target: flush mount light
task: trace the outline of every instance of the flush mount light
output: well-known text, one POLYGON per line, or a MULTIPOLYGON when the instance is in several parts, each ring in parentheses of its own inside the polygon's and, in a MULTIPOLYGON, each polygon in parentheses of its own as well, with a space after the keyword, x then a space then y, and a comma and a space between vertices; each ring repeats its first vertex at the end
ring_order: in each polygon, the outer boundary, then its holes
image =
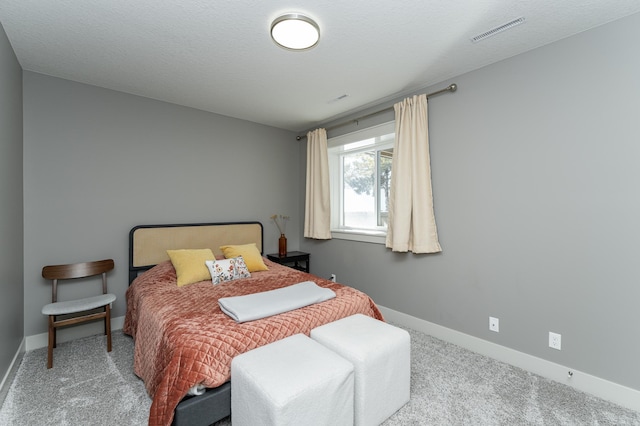
POLYGON ((320 30, 318 24, 312 19, 304 15, 296 13, 288 13, 280 16, 273 21, 271 27, 271 37, 281 47, 292 50, 305 50, 313 47, 318 43, 320 36, 320 30))

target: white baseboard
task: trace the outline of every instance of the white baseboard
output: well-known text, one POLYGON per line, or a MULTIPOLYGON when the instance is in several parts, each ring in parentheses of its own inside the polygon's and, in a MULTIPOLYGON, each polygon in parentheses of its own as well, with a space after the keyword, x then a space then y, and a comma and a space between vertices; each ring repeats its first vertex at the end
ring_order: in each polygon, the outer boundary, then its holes
MULTIPOLYGON (((566 385, 633 410, 640 411, 640 391, 555 363, 469 335, 381 306, 378 306, 386 319, 393 322, 416 330, 475 352, 523 369, 530 372, 566 385), (568 377, 568 371, 573 371, 573 377, 568 377)), ((38 335, 27 336, 23 341, 8 372, 0 385, 0 398, 6 382, 10 375, 14 364, 25 351, 46 347, 48 343, 48 336, 46 332, 38 335)), ((65 336, 58 335, 60 342, 71 340, 100 333, 102 324, 96 322, 97 330, 90 330, 91 324, 81 327, 72 327, 75 333, 69 333, 65 336)), ((112 318, 112 330, 122 329, 124 322, 124 316, 112 318)))
MULTIPOLYGON (((71 327, 58 330, 57 335, 57 342, 60 343, 80 338, 102 333, 103 331, 103 322, 97 321, 90 324, 85 324, 78 327, 71 327)), ((26 342, 26 351, 42 348, 48 346, 48 333, 45 332, 40 334, 28 336, 25 338, 26 342)), ((111 327, 112 331, 122 329, 124 322, 124 316, 111 318, 111 327)))
POLYGON ((387 308, 379 306, 386 320, 414 329, 472 351, 506 363, 595 396, 636 411, 640 411, 640 391, 558 364, 521 352, 469 335, 387 308), (573 376, 569 377, 568 371, 573 371, 573 376))
POLYGON ((1 406, 8 392, 13 379, 17 371, 23 356, 26 351, 25 346, 25 339, 23 338, 1 382, 0 383, 0 406, 1 406))

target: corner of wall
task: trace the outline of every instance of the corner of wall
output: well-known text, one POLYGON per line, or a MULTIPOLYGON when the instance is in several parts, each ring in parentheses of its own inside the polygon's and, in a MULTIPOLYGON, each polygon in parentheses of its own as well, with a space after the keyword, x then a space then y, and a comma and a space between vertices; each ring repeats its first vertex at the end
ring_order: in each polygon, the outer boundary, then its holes
POLYGON ((21 363, 23 358, 26 351, 26 339, 23 338, 9 366, 9 367, 0 383, 0 406, 2 406, 7 395, 10 387, 21 363))

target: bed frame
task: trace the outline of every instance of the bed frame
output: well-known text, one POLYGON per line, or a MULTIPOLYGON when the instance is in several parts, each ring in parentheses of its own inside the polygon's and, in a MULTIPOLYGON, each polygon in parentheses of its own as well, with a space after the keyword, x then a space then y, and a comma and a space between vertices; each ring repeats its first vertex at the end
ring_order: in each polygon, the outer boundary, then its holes
MULTIPOLYGON (((221 255, 220 246, 230 244, 242 244, 255 243, 262 254, 263 252, 263 227, 261 222, 247 222, 202 223, 190 224, 140 225, 132 228, 129 234, 129 285, 142 272, 164 261, 169 260, 166 250, 173 249, 188 249, 209 248, 217 255, 221 255)), ((203 395, 185 397, 176 407, 172 425, 179 426, 207 426, 231 414, 231 383, 227 382, 216 388, 207 389, 203 395)))

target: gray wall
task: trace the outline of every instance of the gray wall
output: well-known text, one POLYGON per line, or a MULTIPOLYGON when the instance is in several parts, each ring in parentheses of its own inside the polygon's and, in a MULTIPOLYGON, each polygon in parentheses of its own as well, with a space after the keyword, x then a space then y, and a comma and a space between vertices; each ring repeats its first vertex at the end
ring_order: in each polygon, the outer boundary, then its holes
POLYGON ((23 337, 23 180, 22 119, 22 70, 7 39, 4 30, 0 24, 0 278, 0 381, 1 381, 19 347, 23 337))
MULTIPOLYGON (((43 265, 109 258, 115 259, 116 268, 109 278, 109 287, 117 296, 113 316, 124 316, 128 260, 128 231, 139 224, 246 220, 258 220, 264 223, 266 252, 277 251, 277 227, 268 220, 273 213, 289 214, 293 219, 288 231, 291 249, 297 249, 300 213, 298 204, 300 164, 289 159, 298 157, 300 146, 290 132, 192 109, 34 73, 24 72, 24 221, 25 335, 46 332, 46 321, 39 311, 50 299, 50 288, 40 274, 43 265)), ((81 290, 72 283, 67 293, 81 294, 81 290)))
POLYGON ((301 248, 312 253, 313 272, 323 276, 336 272, 338 280, 369 293, 378 304, 419 318, 636 389, 640 389, 640 341, 637 330, 640 325, 640 269, 638 263, 640 232, 640 59, 637 42, 640 38, 640 15, 635 15, 458 77, 426 89, 426 93, 457 82, 458 92, 431 98, 429 115, 433 187, 436 219, 443 253, 432 255, 394 254, 380 245, 335 240, 324 242, 303 240, 301 248), (562 333, 562 351, 548 348, 548 331, 562 333), (488 316, 500 317, 500 334, 488 331, 488 316))

